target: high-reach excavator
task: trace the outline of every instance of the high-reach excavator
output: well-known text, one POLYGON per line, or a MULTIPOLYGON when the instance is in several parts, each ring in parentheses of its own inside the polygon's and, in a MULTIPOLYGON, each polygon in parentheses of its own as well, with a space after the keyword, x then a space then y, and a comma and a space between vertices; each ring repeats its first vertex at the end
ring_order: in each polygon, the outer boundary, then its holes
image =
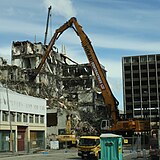
POLYGON ((56 30, 53 36, 48 45, 39 65, 38 66, 35 70, 34 75, 33 73, 30 77, 30 81, 34 81, 34 80, 39 73, 45 62, 51 51, 53 46, 62 33, 69 28, 73 28, 76 33, 79 37, 81 41, 82 46, 86 54, 91 67, 95 75, 97 81, 102 93, 104 100, 105 105, 109 108, 111 115, 111 120, 103 120, 101 124, 101 129, 107 131, 105 132, 110 131, 116 133, 120 133, 128 132, 128 133, 149 131, 150 127, 149 123, 145 120, 135 119, 126 119, 121 120, 119 117, 118 105, 119 103, 118 101, 113 94, 106 79, 100 64, 94 50, 90 41, 88 37, 84 32, 81 25, 78 23, 76 18, 74 17, 73 17, 56 30))

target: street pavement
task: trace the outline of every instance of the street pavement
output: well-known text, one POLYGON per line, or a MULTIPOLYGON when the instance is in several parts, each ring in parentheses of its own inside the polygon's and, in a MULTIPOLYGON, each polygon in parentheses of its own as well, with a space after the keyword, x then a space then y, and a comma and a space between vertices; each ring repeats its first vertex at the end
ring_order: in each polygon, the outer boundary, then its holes
MULTIPOLYGON (((0 160, 81 160, 81 158, 77 156, 77 150, 76 148, 72 148, 70 149, 52 150, 41 151, 37 153, 26 154, 25 152, 21 152, 15 153, 14 154, 10 152, 6 152, 0 153, 0 160)), ((136 152, 132 152, 128 150, 124 150, 123 153, 123 160, 149 160, 148 156, 148 152, 146 151, 136 152)))

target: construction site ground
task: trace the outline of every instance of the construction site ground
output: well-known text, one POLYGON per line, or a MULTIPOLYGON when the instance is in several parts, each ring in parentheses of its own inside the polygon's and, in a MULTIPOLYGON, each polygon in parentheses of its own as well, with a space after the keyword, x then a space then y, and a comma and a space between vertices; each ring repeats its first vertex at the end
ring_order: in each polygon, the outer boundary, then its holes
MULTIPOLYGON (((48 150, 40 151, 36 153, 31 153, 19 152, 15 153, 9 152, 4 152, 0 153, 0 159, 5 160, 22 160, 20 159, 27 160, 40 160, 38 159, 47 160, 79 160, 82 158, 77 155, 77 148, 69 148, 71 149, 65 148, 67 149, 53 150, 48 150)), ((124 150, 123 153, 123 160, 150 160, 149 153, 147 150, 138 152, 136 152, 128 150, 124 150)))

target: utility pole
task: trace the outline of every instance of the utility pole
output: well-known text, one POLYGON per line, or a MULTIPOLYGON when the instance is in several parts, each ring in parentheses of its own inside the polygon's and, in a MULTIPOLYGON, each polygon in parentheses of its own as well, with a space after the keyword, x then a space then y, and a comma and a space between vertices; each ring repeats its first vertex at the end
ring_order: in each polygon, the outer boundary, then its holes
POLYGON ((46 28, 44 41, 44 45, 46 45, 47 38, 48 30, 49 18, 50 17, 51 5, 48 9, 48 13, 47 20, 46 28))
MULTIPOLYGON (((10 149, 14 155, 14 135, 12 127, 12 123, 11 120, 12 122, 11 118, 11 114, 9 100, 8 87, 7 85, 6 87, 7 101, 8 109, 9 117, 10 131, 10 149)), ((8 83, 7 84, 8 86, 8 83)))
MULTIPOLYGON (((158 149, 159 149, 158 153, 159 155, 160 147, 160 105, 159 108, 159 122, 158 135, 158 149)), ((160 160, 160 155, 157 156, 159 156, 159 160, 160 160)))

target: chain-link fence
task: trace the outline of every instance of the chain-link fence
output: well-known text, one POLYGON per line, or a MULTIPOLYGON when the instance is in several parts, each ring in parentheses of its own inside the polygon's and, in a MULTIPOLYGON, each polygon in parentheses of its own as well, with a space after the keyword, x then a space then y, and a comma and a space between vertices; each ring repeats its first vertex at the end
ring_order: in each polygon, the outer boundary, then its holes
POLYGON ((138 135, 130 137, 125 137, 123 140, 123 148, 131 151, 140 151, 144 149, 149 149, 149 137, 151 136, 147 135, 138 135))
POLYGON ((145 160, 149 155, 149 145, 150 147, 149 140, 150 136, 148 135, 135 135, 131 137, 125 137, 123 140, 123 151, 127 151, 134 154, 131 154, 134 156, 131 158, 136 159, 139 157, 143 157, 145 160))

